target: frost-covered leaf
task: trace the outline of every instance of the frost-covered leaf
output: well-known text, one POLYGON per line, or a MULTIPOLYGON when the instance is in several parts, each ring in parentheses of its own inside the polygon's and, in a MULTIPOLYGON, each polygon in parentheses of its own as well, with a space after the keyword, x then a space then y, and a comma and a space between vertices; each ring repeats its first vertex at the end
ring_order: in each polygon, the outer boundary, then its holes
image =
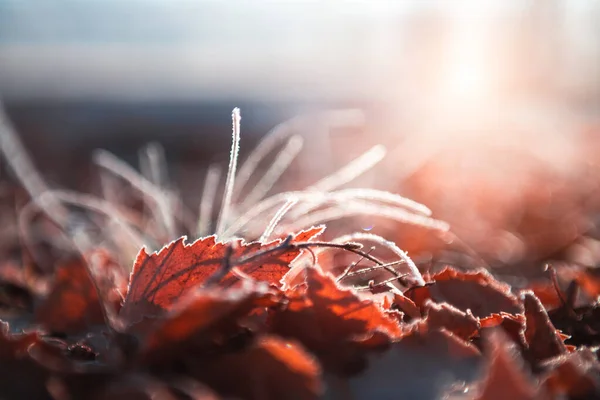
POLYGON ((391 317, 376 303, 368 299, 362 299, 354 290, 341 288, 331 275, 322 273, 316 268, 306 268, 306 284, 287 290, 288 305, 283 311, 274 311, 271 319, 273 332, 288 337, 293 337, 340 370, 344 370, 360 355, 356 354, 359 341, 354 338, 365 337, 378 331, 386 335, 390 338, 399 337, 402 333, 397 320, 391 317))
POLYGON ((147 361, 155 362, 167 358, 176 358, 192 346, 204 346, 218 340, 231 331, 236 329, 238 320, 258 308, 263 308, 276 305, 280 297, 273 290, 269 290, 265 285, 254 285, 249 282, 240 288, 233 288, 225 290, 214 288, 202 289, 190 294, 175 305, 172 311, 154 323, 151 327, 145 326, 146 334, 141 333, 142 341, 141 357, 147 361))
POLYGON ((561 354, 568 351, 560 335, 551 322, 545 309, 537 297, 531 291, 526 291, 522 293, 524 305, 526 322, 525 324, 524 335, 528 349, 527 353, 533 362, 538 362, 561 354))
POLYGON ((443 329, 454 334, 464 340, 469 340, 478 333, 479 325, 479 321, 472 314, 461 311, 456 308, 444 303, 438 304, 428 301, 426 304, 426 320, 430 329, 443 329))
MULTIPOLYGON (((252 279, 278 285, 282 277, 288 272, 290 263, 299 256, 302 250, 289 246, 279 247, 283 240, 278 240, 265 244, 257 242, 246 244, 239 240, 229 243, 217 243, 212 235, 187 245, 185 236, 167 245, 158 252, 149 254, 143 248, 139 253, 132 271, 128 291, 120 315, 128 322, 134 322, 145 316, 157 315, 169 309, 192 288, 205 284, 209 278, 222 271, 224 275, 218 279, 222 286, 231 286, 240 280, 229 270, 223 271, 224 266, 236 267, 244 274, 252 279), (270 249, 277 249, 242 263, 235 264, 237 259, 270 249)), ((323 228, 319 227, 304 231, 292 237, 292 242, 304 242, 322 232, 323 228)))
POLYGON ((462 272, 448 267, 430 277, 433 281, 425 286, 412 288, 406 291, 405 295, 415 302, 417 306, 423 308, 428 298, 438 303, 446 302, 463 311, 470 310, 474 316, 482 318, 495 313, 505 312, 510 313, 520 313, 519 300, 510 292, 510 286, 497 280, 488 272, 484 270, 479 270, 475 272, 462 272))

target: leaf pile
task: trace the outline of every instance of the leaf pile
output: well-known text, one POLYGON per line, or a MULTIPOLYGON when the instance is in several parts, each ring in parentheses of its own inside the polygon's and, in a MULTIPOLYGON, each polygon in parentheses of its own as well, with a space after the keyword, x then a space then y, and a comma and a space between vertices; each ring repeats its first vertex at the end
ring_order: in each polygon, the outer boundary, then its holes
MULTIPOLYGON (((152 254, 142 248, 133 268, 123 303, 110 300, 101 285, 94 286, 82 262, 72 260, 57 269, 47 295, 37 295, 30 313, 22 312, 18 320, 30 323, 24 330, 12 329, 4 322, 0 334, 1 388, 4 398, 188 398, 306 399, 329 398, 439 398, 445 395, 458 398, 489 399, 512 397, 522 399, 567 398, 591 398, 599 395, 600 369, 594 349, 565 344, 566 335, 554 327, 551 317, 565 312, 565 305, 548 313, 533 291, 516 293, 485 271, 462 272, 448 267, 428 277, 426 284, 400 291, 392 287, 382 295, 341 286, 335 277, 313 262, 303 264, 300 283, 288 287, 282 283, 294 259, 312 260, 307 250, 324 228, 318 227, 268 243, 217 242, 215 237, 202 238, 188 245, 183 237, 152 254)), ((106 262, 103 273, 106 282, 117 265, 106 262)))

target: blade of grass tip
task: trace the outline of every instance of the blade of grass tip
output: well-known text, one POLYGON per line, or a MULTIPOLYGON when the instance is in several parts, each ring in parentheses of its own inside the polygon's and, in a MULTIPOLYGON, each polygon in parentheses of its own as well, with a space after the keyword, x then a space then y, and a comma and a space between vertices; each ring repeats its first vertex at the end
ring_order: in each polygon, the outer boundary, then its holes
MULTIPOLYGON (((49 270, 52 270, 54 267, 48 259, 46 255, 40 255, 38 244, 37 235, 34 239, 33 231, 29 228, 36 214, 41 213, 45 214, 45 210, 41 208, 37 200, 31 200, 18 210, 16 214, 17 218, 17 227, 20 241, 24 249, 29 250, 29 256, 39 265, 43 267, 47 265, 49 270)), ((63 245, 72 242, 61 227, 57 232, 50 237, 48 239, 54 248, 64 250, 68 248, 63 245)))
POLYGON ((246 197, 240 206, 242 210, 262 199, 268 192, 287 169, 302 149, 303 145, 303 141, 302 137, 296 135, 291 137, 282 150, 278 154, 273 162, 263 176, 246 197))
MULTIPOLYGON (((149 232, 153 230, 156 224, 154 204, 150 204, 144 199, 141 206, 141 215, 143 216, 142 227, 142 232, 149 232)), ((149 157, 146 151, 146 147, 143 148, 138 151, 138 159, 141 175, 152 182, 152 175, 149 157)), ((111 193, 103 189, 103 197, 117 206, 121 203, 115 200, 115 196, 111 193)), ((100 174, 101 182, 102 183, 109 180, 109 174, 102 170, 100 174)))
POLYGON ((276 226, 290 209, 299 201, 295 198, 290 198, 276 213, 271 220, 264 231, 259 240, 259 242, 266 242, 272 233, 276 226))
MULTIPOLYGON (((27 152, 21 142, 1 103, 0 104, 0 148, 7 162, 23 186, 27 191, 32 199, 38 199, 43 193, 47 192, 48 188, 45 182, 33 164, 27 152)), ((51 196, 46 196, 38 205, 44 212, 51 219, 60 226, 65 226, 67 219, 67 212, 61 204, 56 199, 51 196)))
MULTIPOLYGON (((376 145, 334 173, 327 176, 316 183, 306 188, 306 191, 310 191, 329 192, 355 179, 378 164, 385 156, 386 152, 385 147, 381 145, 376 145)), ((294 218, 306 215, 311 210, 318 206, 315 204, 307 204, 296 209, 292 216, 294 218)))
POLYGON ((146 144, 142 150, 140 156, 141 159, 145 159, 147 164, 147 178, 155 185, 160 188, 165 186, 168 179, 167 165, 164 147, 160 143, 154 142, 146 144))
POLYGON ((221 168, 215 164, 211 164, 207 171, 199 207, 199 213, 197 231, 197 237, 203 237, 210 234, 213 209, 214 204, 219 181, 221 176, 221 168))
POLYGON ((170 241, 176 237, 173 207, 171 196, 165 185, 167 181, 167 176, 166 159, 163 147, 159 143, 153 142, 146 145, 142 152, 145 156, 148 162, 148 167, 149 181, 153 183, 158 191, 160 191, 162 195, 157 205, 163 225, 170 241))
POLYGON ((237 199, 250 178, 257 168, 260 162, 276 147, 293 133, 299 120, 303 117, 297 116, 281 123, 277 125, 269 131, 252 151, 248 157, 241 165, 236 178, 236 184, 234 190, 234 196, 237 199))
POLYGON ((386 152, 384 145, 376 145, 369 150, 358 157, 339 170, 315 183, 306 190, 311 191, 320 191, 327 192, 335 189, 355 179, 378 164, 385 156, 386 152))
POLYGON ((371 201, 387 203, 395 206, 402 207, 414 212, 422 214, 426 216, 431 216, 432 213, 430 209, 423 204, 397 194, 381 190, 364 188, 358 189, 345 189, 334 192, 333 196, 341 200, 348 199, 363 199, 371 201))
POLYGON ((62 202, 71 204, 104 215, 115 223, 131 241, 132 254, 134 258, 140 248, 148 243, 131 227, 134 223, 124 215, 110 203, 94 196, 66 190, 51 190, 43 194, 43 196, 51 195, 62 202))
POLYGON ((240 121, 241 117, 239 108, 234 108, 232 112, 232 145, 230 155, 230 160, 226 179, 223 199, 219 216, 217 222, 216 232, 217 236, 222 234, 228 221, 235 180, 236 170, 239 153, 240 129, 240 121))
POLYGON ((421 215, 412 213, 400 208, 396 208, 383 205, 375 205, 365 202, 347 201, 336 204, 332 207, 315 211, 308 212, 303 216, 290 215, 290 218, 296 218, 289 228, 293 230, 304 227, 349 217, 364 215, 374 217, 379 217, 394 220, 403 223, 415 225, 441 232, 445 232, 449 230, 449 225, 445 222, 421 215))
MULTIPOLYGON (((120 177, 128 182, 135 188, 145 195, 145 199, 151 199, 153 206, 153 216, 162 223, 164 227, 170 226, 168 220, 172 220, 172 211, 170 205, 170 200, 167 193, 157 188, 154 184, 144 177, 133 168, 108 151, 100 149, 94 151, 93 155, 93 159, 96 164, 110 172, 120 177)), ((171 237, 172 233, 167 230, 166 234, 171 237)))
MULTIPOLYGON (((270 130, 253 150, 245 161, 241 165, 236 178, 236 184, 234 190, 234 197, 236 200, 261 161, 276 147, 293 133, 303 121, 304 121, 316 116, 309 114, 296 116, 281 123, 270 130)), ((355 126, 364 124, 364 113, 360 110, 354 109, 328 111, 324 113, 324 118, 329 126, 355 126)))

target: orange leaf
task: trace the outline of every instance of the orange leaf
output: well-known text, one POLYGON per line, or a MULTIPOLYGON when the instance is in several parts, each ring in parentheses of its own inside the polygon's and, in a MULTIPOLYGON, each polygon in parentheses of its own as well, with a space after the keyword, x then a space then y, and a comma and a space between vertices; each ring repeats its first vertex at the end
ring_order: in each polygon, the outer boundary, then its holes
POLYGON ((482 270, 475 272, 462 272, 448 267, 432 276, 434 282, 427 286, 412 288, 406 291, 405 295, 415 302, 417 306, 423 308, 426 299, 430 299, 438 303, 446 302, 463 311, 470 309, 474 316, 482 318, 499 312, 517 313, 521 311, 516 297, 511 293, 509 285, 497 281, 489 272, 482 270))
POLYGON ((512 340, 521 347, 525 347, 525 339, 523 333, 525 322, 525 317, 521 314, 514 315, 502 312, 498 314, 493 314, 488 317, 480 319, 480 325, 482 334, 487 330, 493 329, 500 326, 508 336, 512 340))
MULTIPOLYGON (((252 259, 247 262, 236 265, 234 260, 270 249, 276 249, 283 240, 277 240, 266 244, 255 242, 246 244, 240 239, 227 244, 216 242, 213 235, 196 241, 190 244, 186 244, 186 237, 182 237, 164 247, 158 252, 148 254, 145 249, 141 250, 137 257, 131 274, 129 288, 120 314, 126 322, 134 322, 145 316, 156 315, 171 308, 176 301, 194 287, 202 285, 212 276, 223 268, 224 260, 228 253, 228 245, 232 246, 230 260, 238 270, 256 280, 264 281, 270 284, 279 285, 280 280, 289 270, 289 264, 303 251, 293 247, 281 248, 252 259)), ((306 241, 322 232, 322 226, 301 232, 292 237, 292 243, 306 241)), ((229 270, 225 274, 219 281, 222 286, 231 286, 240 280, 229 270)))
POLYGON ((55 272, 54 282, 50 294, 36 310, 36 320, 47 329, 54 332, 73 333, 80 332, 92 325, 105 323, 103 314, 96 289, 82 260, 74 259, 69 262, 57 268, 55 272))
MULTIPOLYGON (((184 299, 176 304, 173 310, 164 318, 160 320, 143 341, 142 348, 142 358, 155 358, 171 353, 175 349, 182 348, 192 340, 197 346, 204 337, 205 343, 209 343, 237 322, 239 318, 246 316, 254 309, 261 307, 267 307, 275 305, 279 299, 276 293, 265 285, 246 284, 241 287, 225 290, 217 289, 202 289, 189 295, 184 299)), ((174 357, 178 355, 173 352, 174 357)))
POLYGON ((289 299, 288 307, 284 310, 275 312, 272 316, 273 331, 287 337, 292 337, 299 340, 310 349, 339 366, 344 367, 342 357, 353 357, 347 347, 360 342, 353 340, 358 337, 366 337, 379 330, 392 338, 398 337, 402 334, 398 321, 387 315, 379 305, 371 300, 360 298, 358 294, 350 289, 344 289, 338 286, 330 274, 325 275, 315 268, 306 268, 306 284, 290 290, 286 293, 289 299))
POLYGON ((583 348, 575 352, 565 355, 559 356, 544 362, 544 368, 548 371, 542 385, 558 398, 564 397, 580 399, 589 398, 597 398, 600 394, 600 389, 597 382, 598 372, 598 362, 595 354, 589 348, 583 348))
POLYGON ((319 398, 322 391, 321 372, 319 365, 299 344, 276 337, 263 336, 252 346, 244 351, 225 355, 205 365, 199 372, 198 378, 225 395, 238 398, 262 400, 273 400, 284 399, 307 400, 319 398))
POLYGON ((478 320, 471 314, 463 312, 453 307, 446 303, 439 304, 429 301, 426 303, 427 315, 426 320, 430 329, 438 329, 443 328, 464 340, 469 340, 478 332, 479 326, 478 320))
POLYGON ((542 396, 539 390, 531 380, 525 374, 523 366, 523 361, 519 354, 517 349, 511 344, 501 330, 495 330, 490 333, 487 338, 488 351, 487 362, 487 372, 482 381, 475 399, 480 400, 502 400, 506 399, 523 400, 534 400, 546 398, 542 396))

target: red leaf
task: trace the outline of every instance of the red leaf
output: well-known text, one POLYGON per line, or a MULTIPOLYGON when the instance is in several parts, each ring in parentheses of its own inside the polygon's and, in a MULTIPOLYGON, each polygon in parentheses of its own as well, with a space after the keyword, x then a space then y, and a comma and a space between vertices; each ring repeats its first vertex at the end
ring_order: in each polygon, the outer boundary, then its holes
POLYGON ((487 371, 480 385, 476 400, 503 400, 507 399, 516 400, 526 400, 543 399, 539 391, 532 382, 528 379, 523 368, 523 361, 519 354, 517 349, 511 344, 501 330, 497 330, 490 332, 486 339, 488 344, 487 371))
POLYGON ((198 378, 204 381, 210 386, 218 390, 222 394, 238 398, 262 400, 276 400, 283 399, 306 400, 317 399, 322 391, 322 385, 320 380, 321 372, 319 365, 299 344, 278 338, 266 336, 261 338, 251 347, 241 352, 224 355, 204 365, 198 373, 198 378))
POLYGON ((75 259, 57 268, 55 272, 54 281, 50 294, 36 310, 36 320, 47 329, 54 332, 74 333, 83 331, 92 325, 105 323, 103 314, 96 289, 90 278, 86 267, 81 259, 75 259))
POLYGON ((479 323, 477 319, 471 314, 463 312, 445 303, 439 304, 428 301, 426 304, 427 315, 426 320, 430 329, 438 329, 443 328, 464 340, 469 340, 478 333, 479 323))
POLYGON ((416 319, 421 317, 421 313, 419 309, 412 300, 405 296, 399 293, 395 293, 393 298, 392 307, 396 308, 401 311, 412 319, 416 319))
MULTIPOLYGON (((179 298, 192 288, 203 284, 218 271, 222 269, 228 250, 227 244, 215 242, 215 236, 199 239, 191 244, 184 243, 187 238, 183 237, 163 247, 159 252, 148 254, 143 248, 139 253, 132 270, 128 292, 120 313, 126 322, 133 322, 145 316, 155 315, 171 308, 179 298)), ((279 285, 280 280, 289 270, 289 264, 303 251, 294 247, 277 250, 236 266, 243 273, 256 280, 268 282, 270 284, 279 285)), ((275 249, 283 240, 278 240, 265 244, 257 242, 246 244, 239 239, 229 244, 234 247, 229 259, 234 260, 268 249, 275 249)), ((306 241, 323 231, 322 226, 301 232, 293 237, 292 242, 306 241)), ((240 279, 228 272, 220 281, 223 286, 231 286, 240 279)))
POLYGON ((528 347, 528 355, 536 362, 567 352, 566 347, 557 331, 550 320, 546 311, 537 297, 531 291, 526 291, 522 293, 524 303, 526 323, 524 333, 525 340, 528 347))
POLYGON ((595 355, 591 350, 584 348, 584 349, 565 355, 559 356, 544 362, 544 367, 551 370, 546 375, 543 384, 552 394, 558 398, 565 397, 579 399, 590 398, 598 398, 600 395, 600 386, 597 379, 600 375, 600 365, 595 355))
POLYGON ((526 346, 523 332, 525 324, 525 317, 521 314, 514 315, 506 313, 501 313, 497 314, 493 314, 486 318, 480 319, 480 332, 484 333, 485 330, 493 329, 500 326, 508 336, 511 339, 517 344, 523 348, 526 346))
POLYGON ((266 285, 245 284, 240 288, 234 288, 226 290, 216 289, 203 289, 191 294, 176 304, 173 310, 165 317, 157 321, 154 327, 143 341, 141 357, 145 359, 157 359, 161 356, 178 356, 173 350, 184 348, 193 340, 197 347, 201 342, 210 343, 216 338, 223 336, 228 328, 237 327, 236 323, 239 318, 246 316, 254 309, 258 307, 268 307, 277 304, 279 299, 274 291, 268 289, 266 285))
POLYGON ((579 271, 575 274, 575 280, 583 290, 590 298, 595 299, 600 295, 600 272, 598 268, 589 268, 579 271))
POLYGON ((479 270, 475 272, 461 272, 448 267, 432 276, 433 283, 423 287, 410 288, 404 294, 416 303, 422 310, 426 299, 430 299, 438 303, 446 302, 463 311, 470 310, 474 316, 482 318, 499 312, 517 313, 521 311, 516 297, 511 293, 509 285, 497 281, 491 274, 484 270, 479 270))
POLYGON ((376 331, 380 331, 393 338, 401 336, 401 330, 397 321, 386 314, 379 305, 369 299, 361 299, 357 293, 350 289, 344 289, 338 286, 330 274, 325 275, 315 268, 306 268, 306 284, 287 291, 289 303, 285 310, 274 312, 272 316, 273 331, 284 336, 296 338, 310 349, 342 369, 347 361, 343 357, 355 358, 348 348, 361 341, 353 339, 367 337, 376 331))
POLYGON ((561 298, 560 298, 554 285, 550 282, 536 282, 528 285, 527 289, 532 291, 535 295, 541 302, 546 309, 549 310, 555 309, 561 306, 562 304, 561 298))
POLYGON ((36 343, 39 339, 39 335, 35 332, 13 335, 9 333, 9 324, 0 320, 0 359, 6 360, 7 359, 13 359, 21 357, 27 352, 27 348, 32 344, 36 343))
POLYGON ((28 349, 40 341, 38 333, 34 332, 19 334, 13 334, 9 333, 9 326, 7 323, 0 321, 0 391, 2 399, 32 399, 49 398, 44 384, 48 377, 48 373, 41 367, 28 357, 28 349))

